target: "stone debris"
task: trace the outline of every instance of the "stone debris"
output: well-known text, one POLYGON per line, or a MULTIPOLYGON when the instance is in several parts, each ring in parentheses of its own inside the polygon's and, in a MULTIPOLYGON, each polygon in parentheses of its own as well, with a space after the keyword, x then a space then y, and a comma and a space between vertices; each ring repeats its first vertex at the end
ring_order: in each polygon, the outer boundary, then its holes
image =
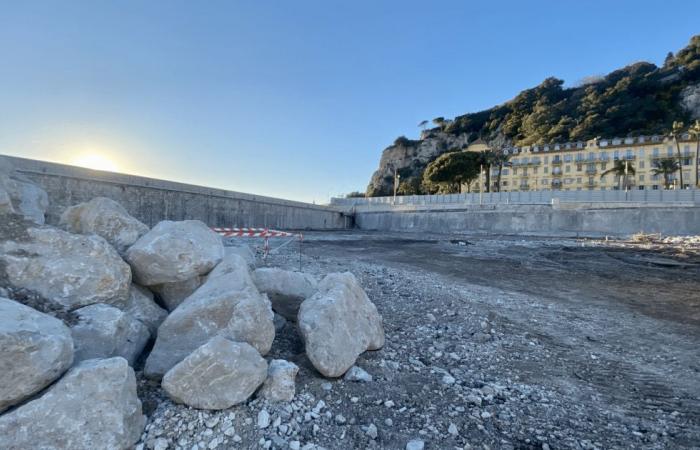
POLYGON ((308 274, 298 272, 288 271, 277 268, 264 267, 257 269, 252 273, 252 277, 259 291, 268 295, 271 301, 273 310, 284 317, 289 321, 296 322, 299 308, 302 302, 313 295, 316 291, 318 283, 315 278, 308 274))
POLYGON ((410 441, 406 444, 405 450, 423 450, 425 447, 425 442, 419 439, 415 439, 410 441))
POLYGON ((264 381, 267 374, 267 363, 254 348, 245 343, 232 341, 216 335, 168 371, 163 378, 162 387, 175 402, 201 409, 225 409, 247 400, 264 381))
POLYGON ((30 221, 40 225, 45 223, 45 214, 48 208, 49 203, 47 193, 40 187, 31 181, 30 179, 16 171, 8 159, 0 156, 0 214, 18 214, 30 221))
POLYGON ((359 382, 371 382, 373 379, 373 377, 363 369, 357 366, 353 366, 345 373, 344 378, 346 381, 359 382))
POLYGON ((102 237, 114 247, 121 255, 142 236, 149 231, 149 227, 133 217, 118 203, 111 199, 103 197, 96 197, 89 201, 67 208, 61 216, 60 223, 67 231, 78 234, 95 234, 102 237))
POLYGON ((79 309, 75 311, 79 321, 71 327, 71 331, 75 348, 75 360, 79 361, 97 358, 109 358, 117 356, 123 357, 132 366, 145 347, 150 337, 150 333, 147 326, 134 317, 112 306, 103 304, 94 304, 79 309))
POLYGON ((272 402, 288 402, 293 400, 295 393, 295 378, 300 368, 295 364, 285 360, 273 359, 269 364, 267 377, 259 393, 260 396, 272 402))
POLYGON ((240 243, 234 246, 224 246, 224 252, 225 256, 232 254, 238 255, 244 259, 248 265, 251 270, 255 268, 256 263, 256 259, 254 251, 249 246, 245 244, 240 243))
POLYGON ((267 297, 259 293, 253 284, 246 264, 239 256, 231 255, 232 260, 223 262, 232 265, 225 271, 219 267, 208 277, 207 282, 171 313, 159 327, 156 342, 146 362, 145 371, 146 375, 152 378, 159 378, 193 351, 213 337, 219 335, 233 340, 250 344, 262 355, 267 354, 271 348, 275 333, 271 308, 267 297))
POLYGON ((5 265, 5 270, 9 283, 15 287, 31 290, 59 306, 70 310, 96 303, 117 304, 124 304, 128 298, 131 281, 131 272, 128 266, 110 244, 101 237, 93 235, 88 236, 69 233, 57 228, 30 228, 26 230, 27 240, 9 240, 0 242, 0 263, 5 265))
POLYGON ((0 297, 0 414, 9 407, 18 404, 47 386, 63 374, 73 364, 73 343, 70 331, 62 321, 6 298, 0 297))
POLYGON ((137 396, 135 374, 125 359, 117 357, 111 359, 83 361, 72 368, 65 375, 38 398, 0 416, 0 448, 8 450, 49 449, 93 450, 97 448, 122 449, 131 448, 139 439, 144 427, 145 419, 141 410, 141 403, 137 396))
POLYGON ((307 355, 316 369, 325 376, 336 377, 343 375, 355 362, 358 356, 367 350, 376 350, 384 346, 384 334, 382 319, 375 306, 369 299, 353 274, 345 272, 327 275, 319 284, 317 293, 302 303, 298 317, 299 329, 304 340, 307 355))
POLYGON ((126 251, 125 258, 132 268, 135 281, 144 286, 151 286, 188 280, 200 275, 204 275, 211 271, 223 258, 224 252, 220 237, 202 222, 195 220, 187 220, 178 222, 168 221, 160 222, 138 240, 126 251))
POLYGON ((137 319, 147 326, 152 337, 155 338, 158 328, 168 315, 168 312, 162 308, 154 301, 152 292, 145 288, 132 283, 126 304, 120 308, 126 313, 137 319))

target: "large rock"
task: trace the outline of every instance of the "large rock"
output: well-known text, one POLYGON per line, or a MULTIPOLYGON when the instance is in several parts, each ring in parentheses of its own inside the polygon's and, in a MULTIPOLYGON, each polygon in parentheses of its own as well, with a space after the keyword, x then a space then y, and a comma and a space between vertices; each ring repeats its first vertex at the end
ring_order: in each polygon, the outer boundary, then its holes
POLYGON ((70 331, 62 321, 11 300, 0 297, 0 413, 10 406, 17 404, 49 385, 71 366, 73 359, 73 343, 70 331))
POLYGON ((297 365, 286 360, 274 359, 269 364, 267 377, 259 393, 260 396, 274 402, 288 402, 293 400, 295 393, 295 378, 299 370, 297 365))
POLYGON ((67 374, 40 397, 0 417, 0 448, 7 450, 24 450, 28 449, 59 450, 129 449, 138 441, 143 430, 145 421, 136 391, 136 379, 133 371, 124 358, 84 361, 72 368, 67 374))
POLYGON ((43 228, 28 228, 24 237, 14 240, 0 241, 0 263, 4 263, 7 279, 11 285, 33 291, 50 301, 64 308, 73 309, 96 303, 123 304, 128 297, 131 280, 131 272, 129 267, 120 257, 114 248, 101 237, 93 235, 88 236, 69 233, 58 229, 47 227, 43 228))
POLYGON ((125 358, 132 366, 143 350, 149 339, 150 335, 147 326, 132 316, 112 306, 101 304, 96 304, 81 308, 75 311, 79 319, 77 323, 71 327, 72 335, 75 347, 75 357, 76 361, 98 358, 106 358, 118 356, 125 358))
POLYGON ((224 254, 221 238, 203 223, 195 220, 187 220, 178 222, 164 221, 159 223, 126 251, 126 259, 132 267, 135 279, 139 284, 150 286, 188 280, 200 275, 206 274, 220 262, 224 254))
POLYGON ((133 217, 118 203, 111 199, 103 197, 97 197, 87 202, 70 207, 61 215, 60 222, 69 232, 81 234, 96 234, 108 241, 121 255, 142 236, 148 232, 148 227, 133 217))
POLYGON ((169 311, 173 311, 175 309, 188 297, 202 285, 206 278, 202 276, 197 276, 187 280, 169 283, 158 284, 150 287, 158 296, 162 303, 169 311))
POLYGON ((144 371, 146 375, 152 378, 159 378, 193 351, 213 337, 219 335, 233 340, 250 344, 260 353, 264 355, 270 350, 275 332, 273 322, 273 315, 268 298, 258 292, 254 285, 244 259, 236 255, 229 255, 209 276, 206 282, 169 315, 159 328, 155 345, 148 358, 144 371))
POLYGON ((264 381, 267 374, 267 363, 252 346, 245 343, 231 341, 220 336, 216 336, 197 349, 167 372, 162 381, 162 387, 175 402, 182 403, 195 408, 216 410, 228 408, 247 400, 264 381))
POLYGON ((45 220, 45 213, 48 207, 48 196, 45 191, 26 177, 15 171, 10 162, 6 158, 0 157, 0 213, 17 213, 22 215, 26 219, 38 224, 44 224, 45 220))
POLYGON ((120 309, 137 319, 147 326, 151 336, 155 337, 157 333, 157 329, 167 316, 168 312, 156 304, 153 298, 153 294, 147 289, 132 283, 130 290, 129 297, 125 305, 120 309))
POLYGON ((251 269, 255 268, 256 262, 256 258, 254 252, 249 245, 245 244, 241 244, 233 246, 228 246, 224 247, 225 255, 234 254, 242 257, 246 262, 251 269))
POLYGON ((284 270, 277 268, 259 268, 254 271, 252 275, 254 281, 259 291, 268 295, 271 301, 273 310, 287 319, 291 321, 296 321, 299 308, 302 302, 313 295, 316 291, 318 283, 315 278, 308 274, 297 272, 284 270))
POLYGON ((298 317, 298 325, 305 344, 307 356, 318 371, 327 377, 340 377, 353 365, 360 354, 367 350, 376 350, 384 345, 384 334, 382 320, 375 306, 369 299, 353 274, 347 272, 330 274, 319 283, 317 293, 302 303, 298 317))

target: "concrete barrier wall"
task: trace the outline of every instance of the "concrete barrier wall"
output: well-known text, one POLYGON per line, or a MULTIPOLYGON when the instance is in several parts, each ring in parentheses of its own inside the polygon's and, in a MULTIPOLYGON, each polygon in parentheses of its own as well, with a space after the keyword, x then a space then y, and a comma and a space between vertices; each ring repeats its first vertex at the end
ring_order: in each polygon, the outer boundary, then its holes
POLYGON ((355 218, 358 228, 366 230, 399 231, 445 233, 490 233, 530 235, 598 237, 606 236, 628 236, 638 232, 659 233, 666 235, 700 235, 700 207, 694 206, 661 206, 612 207, 596 208, 591 206, 585 207, 572 207, 568 205, 562 208, 545 205, 497 206, 489 204, 489 207, 479 208, 442 209, 438 211, 416 210, 365 212, 358 211, 355 218))
POLYGON ((328 230, 350 228, 353 219, 334 208, 304 203, 148 178, 93 170, 48 162, 5 156, 17 170, 44 188, 49 196, 50 203, 46 222, 55 224, 66 207, 100 196, 109 197, 120 203, 135 217, 151 226, 162 220, 198 219, 212 226, 264 227, 280 229, 303 230, 328 230))

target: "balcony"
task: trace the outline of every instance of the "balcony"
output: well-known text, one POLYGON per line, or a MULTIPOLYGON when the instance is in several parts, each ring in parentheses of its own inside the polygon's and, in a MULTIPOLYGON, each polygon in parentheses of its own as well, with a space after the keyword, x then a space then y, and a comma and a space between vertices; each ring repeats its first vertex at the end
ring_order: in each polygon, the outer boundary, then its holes
POLYGON ((518 187, 519 190, 529 190, 529 184, 526 183, 524 184, 521 183, 518 187))
POLYGON ((586 174, 591 175, 598 173, 596 168, 587 168, 585 172, 586 174))
POLYGON ((552 176, 560 176, 564 173, 560 170, 553 170, 551 173, 552 176))
POLYGON ((551 162, 552 165, 561 165, 563 161, 559 159, 553 159, 551 162))

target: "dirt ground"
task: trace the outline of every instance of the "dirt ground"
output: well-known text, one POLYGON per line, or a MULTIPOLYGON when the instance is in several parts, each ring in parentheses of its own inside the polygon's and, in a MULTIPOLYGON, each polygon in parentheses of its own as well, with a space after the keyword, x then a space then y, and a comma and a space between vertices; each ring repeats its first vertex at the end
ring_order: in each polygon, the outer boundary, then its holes
MULTIPOLYGON (((700 448, 700 250, 675 246, 653 246, 610 241, 474 236, 430 236, 354 232, 306 234, 303 245, 302 270, 318 275, 347 269, 356 275, 384 318, 386 347, 362 355, 356 364, 374 377, 368 382, 324 379, 308 362, 294 324, 286 323, 278 330, 271 357, 288 359, 302 367, 297 378, 297 397, 292 405, 270 405, 259 399, 223 412, 205 413, 174 405, 143 379, 140 394, 150 419, 142 443, 152 449, 158 436, 171 444, 170 448, 206 448, 225 426, 235 427, 235 439, 220 438, 212 448, 317 448, 338 449, 371 448, 403 449, 410 440, 421 439, 427 449, 476 448, 493 449, 700 448), (258 428, 257 417, 263 408, 271 415, 272 426, 258 428), (197 422, 190 430, 182 427, 188 420, 197 422)), ((295 243, 268 258, 267 265, 298 269, 299 258, 295 243)))

